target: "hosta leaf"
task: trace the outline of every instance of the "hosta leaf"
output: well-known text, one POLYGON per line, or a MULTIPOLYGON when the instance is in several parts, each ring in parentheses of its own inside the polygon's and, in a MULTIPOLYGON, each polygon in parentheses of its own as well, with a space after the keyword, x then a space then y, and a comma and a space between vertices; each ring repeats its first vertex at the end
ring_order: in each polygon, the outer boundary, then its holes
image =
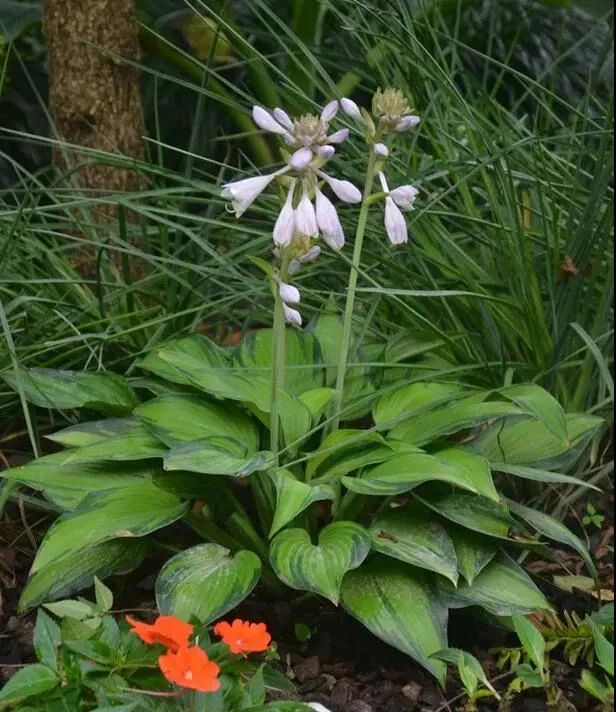
POLYGON ((570 484, 589 488, 598 491, 602 490, 589 482, 570 476, 560 473, 553 472, 536 468, 519 465, 513 465, 499 462, 495 462, 491 464, 493 470, 533 481, 563 484, 570 484))
POLYGON ((383 437, 378 434, 360 430, 340 429, 329 434, 308 461, 306 467, 306 472, 309 479, 314 476, 325 479, 333 479, 347 474, 367 465, 383 461, 392 454, 392 449, 387 446, 383 437))
MULTIPOLYGON (((299 395, 305 391, 325 386, 324 370, 320 362, 321 358, 318 342, 312 334, 290 329, 285 329, 285 390, 294 395, 299 395)), ((270 379, 273 359, 273 329, 259 329, 248 334, 242 341, 235 353, 234 361, 236 371, 249 378, 253 377, 270 379)))
POLYGON ((138 566, 147 550, 148 546, 145 540, 116 539, 82 550, 63 558, 59 563, 53 563, 31 576, 22 593, 20 600, 20 609, 22 610, 36 606, 46 601, 59 599, 91 586, 95 576, 102 578, 112 574, 128 572, 138 566))
POLYGON ((144 536, 177 520, 185 513, 186 505, 173 495, 160 489, 151 483, 144 482, 130 487, 88 495, 73 512, 62 515, 50 528, 39 548, 31 570, 32 574, 43 569, 53 562, 61 560, 79 551, 115 538, 134 537, 144 536))
POLYGON ((495 500, 499 498, 493 484, 488 463, 485 459, 460 448, 452 448, 430 455, 419 452, 411 452, 394 455, 387 460, 363 472, 360 478, 344 477, 342 481, 349 490, 357 493, 380 496, 401 494, 415 488, 422 483, 430 481, 439 481, 446 482, 495 500))
POLYGON ((312 427, 312 416, 311 412, 305 403, 297 397, 282 390, 278 392, 278 405, 280 424, 285 444, 288 448, 292 446, 297 447, 312 427))
POLYGON ((65 464, 66 452, 60 452, 34 460, 22 466, 4 470, 1 475, 6 479, 19 482, 44 493, 46 498, 63 509, 72 510, 90 493, 121 488, 141 483, 151 474, 151 469, 140 464, 99 462, 65 464))
POLYGON ((472 447, 483 455, 491 462, 506 463, 512 465, 526 465, 540 469, 551 470, 566 467, 567 463, 574 460, 585 447, 596 432, 604 424, 604 420, 595 416, 572 414, 567 414, 566 418, 568 435, 571 445, 567 446, 548 429, 544 423, 534 420, 508 419, 503 423, 492 426, 472 443, 472 447))
POLYGON ((444 488, 431 487, 433 488, 424 488, 415 495, 422 503, 450 521, 477 532, 485 535, 504 539, 508 538, 510 529, 520 526, 510 515, 509 511, 505 504, 500 504, 486 498, 449 491, 444 488))
MULTIPOLYGON (((138 403, 136 395, 126 380, 113 373, 103 372, 95 373, 37 368, 19 370, 19 380, 28 401, 38 406, 61 410, 77 408, 86 408, 110 415, 122 415, 130 413, 138 403)), ((2 376, 13 389, 17 389, 17 378, 13 372, 7 372, 2 376)))
POLYGON ((291 529, 282 531, 273 540, 270 549, 270 560, 275 572, 282 581, 294 589, 314 592, 327 598, 337 605, 343 576, 349 571, 356 568, 364 561, 370 549, 370 536, 364 528, 352 522, 339 521, 326 527, 320 533, 318 545, 313 545, 307 532, 302 529, 291 529))
POLYGON ((40 695, 53 689, 59 685, 60 679, 55 672, 45 665, 36 663, 25 667, 17 671, 9 680, 0 691, 0 709, 6 709, 15 705, 22 701, 35 696, 40 695))
POLYGON ((157 439, 153 436, 147 428, 134 418, 131 427, 118 434, 82 447, 76 447, 66 450, 62 461, 64 464, 93 462, 100 461, 129 461, 153 459, 161 459, 168 449, 157 439))
POLYGON ((596 569, 592 557, 583 542, 562 523, 554 518, 540 511, 520 504, 512 501, 507 501, 512 512, 523 519, 537 531, 550 539, 566 544, 576 551, 583 559, 592 575, 596 576, 596 569))
POLYGON ((489 421, 515 415, 524 415, 524 411, 512 404, 501 402, 476 402, 476 398, 460 400, 415 416, 396 425, 389 433, 392 438, 400 439, 417 446, 423 445, 443 436, 480 425, 489 421))
POLYGON ((412 505, 389 510, 377 516, 369 530, 372 538, 372 548, 381 553, 419 567, 433 571, 449 579, 456 585, 458 578, 456 552, 452 541, 444 527, 432 513, 412 505))
POLYGON ((358 569, 347 574, 343 582, 341 600, 345 609, 362 623, 374 634, 387 643, 411 656, 432 673, 444 686, 446 665, 429 657, 434 653, 447 647, 447 608, 432 587, 428 585, 426 576, 419 570, 396 560, 382 556, 372 558, 358 569))
POLYGON ((321 310, 310 325, 309 329, 314 335, 318 341, 321 353, 322 362, 326 367, 326 380, 328 385, 333 385, 336 378, 336 370, 338 362, 343 330, 342 321, 337 312, 331 313, 325 310, 321 310))
POLYGON ((331 388, 321 387, 305 391, 299 396, 299 400, 307 407, 312 417, 312 424, 318 423, 330 402, 335 394, 335 390, 331 388))
POLYGON ((417 338, 417 332, 413 329, 398 329, 389 339, 386 346, 384 358, 387 363, 398 363, 428 352, 434 351, 446 343, 439 339, 428 341, 423 338, 417 338))
POLYGON ((166 380, 186 385, 191 385, 190 379, 176 366, 172 365, 173 360, 185 365, 193 364, 200 367, 207 366, 214 368, 225 368, 229 363, 230 359, 226 352, 204 336, 196 334, 172 341, 148 353, 139 363, 139 367, 152 373, 166 380), (169 361, 163 357, 169 356, 169 361))
POLYGON ((274 460, 271 452, 265 451, 250 454, 241 443, 231 438, 221 437, 212 437, 205 439, 190 442, 171 448, 164 458, 164 469, 168 471, 179 470, 217 475, 247 476, 255 471, 269 468, 274 460))
POLYGON ((458 570, 470 585, 477 576, 494 557, 499 549, 499 542, 465 528, 449 525, 448 531, 453 543, 456 554, 458 570))
POLYGON ((543 609, 551 609, 550 604, 523 569, 505 553, 501 552, 496 558, 491 561, 475 579, 472 584, 460 583, 455 590, 451 584, 440 579, 442 592, 447 594, 447 601, 451 607, 480 606, 496 616, 509 616, 512 610, 527 613, 543 609))
POLYGON ((403 386, 381 396, 377 402, 373 412, 373 417, 376 424, 383 427, 387 424, 394 425, 393 421, 407 418, 429 410, 448 402, 459 399, 467 390, 457 384, 433 382, 419 382, 403 386))
POLYGON ((318 501, 335 499, 335 493, 329 485, 311 485, 298 481, 288 470, 278 470, 270 474, 276 486, 277 498, 276 509, 270 532, 270 538, 313 503, 318 501))
POLYGON ((536 419, 544 424, 547 429, 551 433, 564 444, 568 446, 567 421, 562 407, 555 398, 542 388, 534 384, 522 384, 507 387, 500 390, 500 394, 513 402, 536 419))
POLYGON ((134 414, 159 440, 171 447, 185 442, 204 439, 216 436, 225 436, 240 441, 250 453, 257 451, 259 446, 259 434, 255 422, 240 410, 230 404, 216 403, 197 396, 172 394, 167 394, 154 399, 136 408, 134 414))
POLYGON ((110 438, 125 434, 135 427, 135 418, 110 418, 101 420, 82 423, 70 426, 50 435, 46 435, 46 438, 67 447, 83 447, 104 441, 110 438))
POLYGON ((161 614, 174 615, 184 620, 196 619, 203 624, 207 624, 215 620, 234 608, 252 592, 260 577, 261 563, 257 555, 248 551, 239 551, 233 556, 226 548, 213 544, 204 544, 193 547, 178 554, 165 563, 158 576, 155 588, 157 604, 161 614))

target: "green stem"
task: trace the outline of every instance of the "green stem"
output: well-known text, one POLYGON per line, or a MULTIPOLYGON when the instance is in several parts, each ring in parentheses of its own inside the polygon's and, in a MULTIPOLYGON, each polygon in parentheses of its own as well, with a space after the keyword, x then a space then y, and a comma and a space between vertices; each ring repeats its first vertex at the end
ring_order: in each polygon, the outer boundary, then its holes
MULTIPOLYGON (((280 296, 278 285, 274 283, 275 303, 274 309, 273 340, 272 383, 270 420, 270 449, 274 453, 276 467, 279 463, 280 443, 278 400, 278 393, 284 387, 285 377, 285 349, 286 343, 285 320, 282 300, 280 296)), ((283 255, 280 278, 284 282, 287 276, 287 261, 283 255)))
POLYGON ((354 247, 343 320, 343 326, 342 341, 338 361, 334 400, 334 413, 328 432, 338 430, 344 392, 344 387, 352 334, 352 326, 357 284, 362 253, 363 243, 371 201, 370 199, 376 170, 377 157, 374 151, 371 151, 367 169, 362 201, 355 238, 354 247))

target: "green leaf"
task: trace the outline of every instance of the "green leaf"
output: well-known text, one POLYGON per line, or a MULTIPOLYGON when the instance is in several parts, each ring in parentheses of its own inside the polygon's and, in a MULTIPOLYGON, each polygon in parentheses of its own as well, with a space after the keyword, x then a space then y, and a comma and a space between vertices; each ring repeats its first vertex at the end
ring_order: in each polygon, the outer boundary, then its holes
POLYGON ((469 429, 493 420, 501 419, 507 416, 524 415, 523 411, 515 405, 501 402, 476 402, 476 397, 470 397, 429 411, 413 417, 395 426, 390 432, 390 437, 406 441, 409 444, 420 446, 431 442, 436 439, 463 429, 469 429))
POLYGON ((517 611, 513 610, 511 616, 516 633, 524 649, 531 660, 539 670, 543 670, 545 666, 545 660, 546 644, 544 638, 536 627, 525 617, 517 611))
POLYGON ((126 433, 135 427, 135 418, 108 418, 106 419, 82 423, 70 426, 50 435, 46 435, 46 438, 67 447, 83 447, 89 445, 95 444, 126 433))
POLYGON ((25 667, 17 671, 9 680, 0 691, 0 709, 5 709, 31 697, 37 696, 54 689, 60 683, 60 679, 55 672, 45 665, 41 664, 33 664, 25 667))
POLYGON ((326 366, 326 381, 327 385, 334 385, 336 378, 336 373, 343 331, 342 321, 339 314, 336 310, 332 312, 321 310, 310 324, 309 329, 314 335, 318 342, 322 356, 322 361, 326 366))
POLYGON ((456 554, 453 543, 446 530, 433 514, 412 505, 386 511, 378 516, 369 529, 372 539, 372 548, 383 554, 416 566, 436 572, 457 584, 458 576, 456 554))
POLYGON ((487 460, 461 448, 450 448, 431 455, 419 452, 412 452, 393 455, 387 460, 363 472, 358 478, 343 477, 343 484, 351 491, 363 494, 379 496, 400 494, 415 488, 422 483, 432 481, 440 481, 449 483, 497 501, 499 496, 495 489, 487 460))
POLYGON ((311 412, 305 403, 297 397, 279 389, 278 394, 278 407, 281 427, 285 445, 288 447, 297 447, 301 442, 310 430, 312 426, 312 416, 311 412))
POLYGON ((336 499, 334 491, 329 485, 311 485, 298 481, 289 470, 279 470, 271 473, 272 478, 276 487, 277 497, 276 509, 269 536, 271 537, 313 503, 319 501, 336 499))
POLYGON ((603 683, 591 672, 589 670, 583 669, 581 673, 580 686, 589 694, 593 697, 603 702, 608 702, 613 696, 613 689, 603 683))
POLYGON ((183 365, 192 364, 214 368, 224 368, 229 365, 230 358, 225 351, 204 336, 195 334, 190 336, 174 340, 150 352, 138 363, 139 367, 152 373, 165 380, 186 385, 192 385, 190 380, 177 366, 173 365, 174 360, 183 365))
POLYGON ((126 488, 88 495, 73 512, 62 515, 51 527, 45 537, 38 551, 31 570, 31 574, 38 572, 53 562, 57 562, 59 572, 62 566, 62 560, 77 552, 115 538, 130 538, 144 536, 173 522, 182 517, 186 509, 186 505, 173 495, 158 488, 152 483, 145 483, 126 488))
POLYGON ((539 671, 535 670, 529 664, 521 664, 516 667, 515 672, 516 676, 523 682, 525 686, 532 688, 542 688, 544 685, 544 681, 539 671))
POLYGON ((257 555, 248 551, 239 551, 233 556, 226 548, 213 544, 204 544, 195 546, 176 555, 164 564, 158 576, 155 587, 156 601, 161 614, 174 615, 186 621, 194 619, 205 625, 219 618, 235 607, 251 593, 259 580, 261 569, 261 563, 257 555))
POLYGON ((597 625, 614 629, 614 603, 608 603, 603 605, 599 611, 597 611, 590 616, 591 620, 597 625))
POLYGON ((584 560, 591 574, 596 577, 596 568, 591 556, 583 542, 567 528, 564 524, 552 517, 538 510, 530 508, 512 501, 508 501, 511 511, 523 519, 537 531, 550 539, 566 544, 576 551, 584 560))
POLYGON ((171 448, 164 458, 164 469, 168 471, 182 470, 215 475, 228 475, 242 477, 247 476, 256 471, 268 469, 273 463, 273 454, 267 451, 249 453, 243 443, 228 437, 212 437, 205 439, 190 442, 171 448))
POLYGON ((491 462, 505 463, 511 465, 525 465, 539 469, 552 470, 566 467, 569 462, 573 461, 587 445, 598 430, 604 424, 604 420, 595 416, 572 414, 566 414, 568 436, 571 446, 567 445, 549 431, 544 423, 534 420, 507 419, 504 423, 494 424, 472 442, 472 448, 481 453, 491 462))
POLYGON ((411 329, 396 329, 396 331, 389 339, 387 343, 384 358, 387 363, 396 363, 403 362, 431 351, 434 351, 446 343, 439 339, 428 341, 422 338, 417 338, 416 331, 411 329))
MULTIPOLYGON (((305 392, 325 385, 324 370, 321 361, 320 349, 316 338, 311 334, 291 329, 285 329, 285 390, 293 395, 299 395, 305 392)), ((244 376, 270 379, 273 359, 273 329, 258 329, 247 334, 240 344, 234 356, 235 369, 244 376)))
POLYGON ((152 400, 135 409, 134 414, 159 440, 171 447, 190 441, 206 439, 211 437, 220 436, 230 437, 242 443, 249 452, 256 452, 259 447, 259 434, 255 422, 239 409, 230 404, 212 402, 198 396, 175 394, 166 394, 152 400))
POLYGON ((66 452, 60 452, 34 460, 22 466, 3 471, 2 476, 9 480, 19 482, 44 493, 46 498, 63 509, 72 510, 90 493, 123 488, 141 483, 150 475, 152 468, 143 464, 98 462, 65 464, 66 452))
POLYGON ((492 462, 492 470, 501 472, 522 478, 534 481, 561 484, 569 484, 593 489, 597 491, 601 491, 601 489, 593 484, 571 476, 526 466, 514 465, 498 462, 492 462))
POLYGON ((457 561, 458 570, 468 583, 472 584, 476 577, 495 556, 500 544, 492 538, 487 537, 465 528, 454 526, 448 526, 448 532, 454 544, 457 561))
POLYGON ((280 532, 273 540, 270 549, 270 559, 273 569, 281 580, 294 589, 314 592, 327 598, 337 606, 342 579, 347 572, 360 566, 370 551, 370 536, 364 528, 352 522, 339 521, 324 528, 320 532, 318 545, 313 545, 307 532, 302 529, 291 529, 280 532))
POLYGON ((461 583, 456 590, 449 582, 439 579, 441 589, 451 607, 462 607, 478 605, 497 616, 506 616, 511 614, 511 609, 526 613, 542 609, 550 610, 551 606, 523 569, 502 551, 497 558, 492 560, 475 579, 472 584, 461 583))
POLYGON ((97 613, 94 606, 88 602, 70 599, 44 604, 49 611, 59 618, 69 617, 80 621, 93 616, 97 613))
POLYGON ((433 654, 432 657, 457 666, 462 681, 467 691, 475 692, 477 687, 477 681, 479 681, 495 695, 499 700, 500 697, 488 679, 479 661, 471 654, 465 651, 454 648, 448 648, 433 654))
POLYGON ((113 595, 110 589, 102 583, 98 577, 94 577, 94 581, 95 597, 98 610, 102 613, 108 612, 111 608, 113 604, 113 595))
POLYGON ((393 452, 381 435, 363 430, 342 429, 331 432, 324 440, 306 464, 306 477, 311 478, 316 475, 321 480, 335 479, 368 465, 383 461, 389 457, 393 452))
MULTIPOLYGON (((80 408, 86 408, 110 415, 128 415, 138 403, 136 395, 125 379, 113 373, 103 372, 95 373, 37 368, 19 370, 19 380, 28 401, 38 406, 61 410, 80 408)), ((3 374, 4 380, 15 390, 17 390, 17 378, 13 372, 3 374)))
POLYGON ((100 461, 130 461, 162 458, 167 449, 162 443, 151 434, 145 426, 135 419, 131 427, 122 433, 86 446, 71 448, 65 451, 62 464, 81 463, 100 461))
POLYGON ((434 590, 429 586, 425 575, 419 570, 387 557, 374 557, 358 569, 346 575, 343 582, 341 597, 344 608, 367 627, 376 636, 415 659, 434 675, 444 686, 446 669, 444 664, 431 658, 432 653, 447 647, 447 608, 434 590))
POLYGON ((335 393, 335 389, 329 388, 321 387, 305 391, 299 396, 299 400, 307 407, 312 417, 312 425, 317 424, 331 401, 335 393))
POLYGON ((421 488, 421 490, 414 495, 424 504, 445 518, 471 530, 489 536, 504 539, 509 538, 509 529, 519 527, 518 523, 510 516, 508 508, 505 504, 494 502, 484 497, 453 492, 447 489, 439 487, 421 488))
POLYGON ((95 574, 102 578, 115 573, 126 573, 139 565, 147 550, 147 542, 142 540, 117 539, 85 549, 63 558, 60 566, 53 563, 31 576, 22 593, 20 600, 20 611, 36 606, 44 602, 66 596, 92 586, 95 574))
POLYGON ((37 660, 53 670, 57 672, 57 652, 61 641, 60 628, 56 622, 42 609, 38 609, 37 616, 33 634, 33 646, 36 654, 37 660))
POLYGON ((373 419, 378 426, 385 427, 393 425, 393 421, 407 418, 430 410, 450 401, 460 398, 468 391, 458 384, 431 382, 419 382, 403 386, 380 397, 373 411, 373 419))
POLYGON ((40 3, 26 2, 19 0, 3 0, 0 4, 0 33, 3 37, 4 44, 12 42, 23 34, 32 25, 41 23, 42 17, 42 8, 40 3))
POLYGON ((595 646, 595 650, 598 662, 612 678, 614 675, 614 647, 603 634, 595 622, 590 619, 588 619, 592 632, 595 646))
POLYGON ((545 390, 535 384, 520 384, 506 387, 500 390, 500 394, 513 402, 526 412, 545 425, 546 429, 564 444, 569 445, 566 419, 564 411, 558 401, 545 390))

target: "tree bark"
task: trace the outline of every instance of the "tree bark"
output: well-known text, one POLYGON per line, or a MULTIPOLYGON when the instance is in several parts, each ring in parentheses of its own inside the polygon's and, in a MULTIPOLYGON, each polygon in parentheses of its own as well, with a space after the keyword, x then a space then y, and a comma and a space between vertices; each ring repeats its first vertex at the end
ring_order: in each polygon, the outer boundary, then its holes
POLYGON ((72 145, 54 148, 54 163, 63 171, 80 166, 73 175, 76 184, 97 194, 130 190, 137 186, 137 175, 125 161, 120 165, 110 165, 109 159, 88 155, 72 147, 78 146, 137 159, 142 158, 144 129, 139 92, 139 70, 121 60, 137 61, 139 57, 139 38, 133 0, 44 0, 44 30, 48 44, 50 93, 50 108, 57 139, 72 145))

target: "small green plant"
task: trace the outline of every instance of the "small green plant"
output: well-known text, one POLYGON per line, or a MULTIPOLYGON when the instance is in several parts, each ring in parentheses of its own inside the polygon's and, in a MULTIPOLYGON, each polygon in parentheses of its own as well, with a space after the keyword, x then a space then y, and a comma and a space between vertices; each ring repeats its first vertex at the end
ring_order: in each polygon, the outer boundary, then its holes
POLYGON ((18 709, 22 711, 99 710, 116 709, 142 711, 188 710, 192 712, 237 712, 250 709, 277 712, 301 712, 311 707, 292 703, 263 706, 267 688, 293 692, 293 685, 269 663, 277 657, 264 624, 251 624, 238 620, 230 624, 221 622, 212 629, 192 625, 172 616, 161 616, 150 625, 127 617, 132 629, 109 613, 114 597, 109 589, 95 578, 95 603, 82 598, 63 600, 48 604, 39 610, 34 631, 34 647, 38 662, 20 669, 0 691, 0 710, 18 709), (265 653, 264 661, 255 662, 247 656, 252 653, 265 653))
POLYGON ((614 701, 614 646, 603 633, 600 626, 590 618, 589 625, 592 631, 594 643, 594 649, 597 663, 602 668, 601 672, 586 669, 582 671, 580 684, 583 689, 603 704, 602 709, 606 712, 613 709, 614 701))
POLYGON ((433 657, 449 664, 456 665, 459 677, 465 691, 467 698, 464 708, 464 712, 476 712, 478 700, 488 697, 493 696, 498 700, 502 699, 498 693, 487 678, 479 661, 468 652, 453 648, 449 648, 433 654, 433 657))
POLYGON ((600 529, 602 527, 605 520, 605 516, 597 512, 593 504, 588 502, 586 506, 586 514, 584 515, 582 520, 583 524, 587 526, 591 524, 600 529))

